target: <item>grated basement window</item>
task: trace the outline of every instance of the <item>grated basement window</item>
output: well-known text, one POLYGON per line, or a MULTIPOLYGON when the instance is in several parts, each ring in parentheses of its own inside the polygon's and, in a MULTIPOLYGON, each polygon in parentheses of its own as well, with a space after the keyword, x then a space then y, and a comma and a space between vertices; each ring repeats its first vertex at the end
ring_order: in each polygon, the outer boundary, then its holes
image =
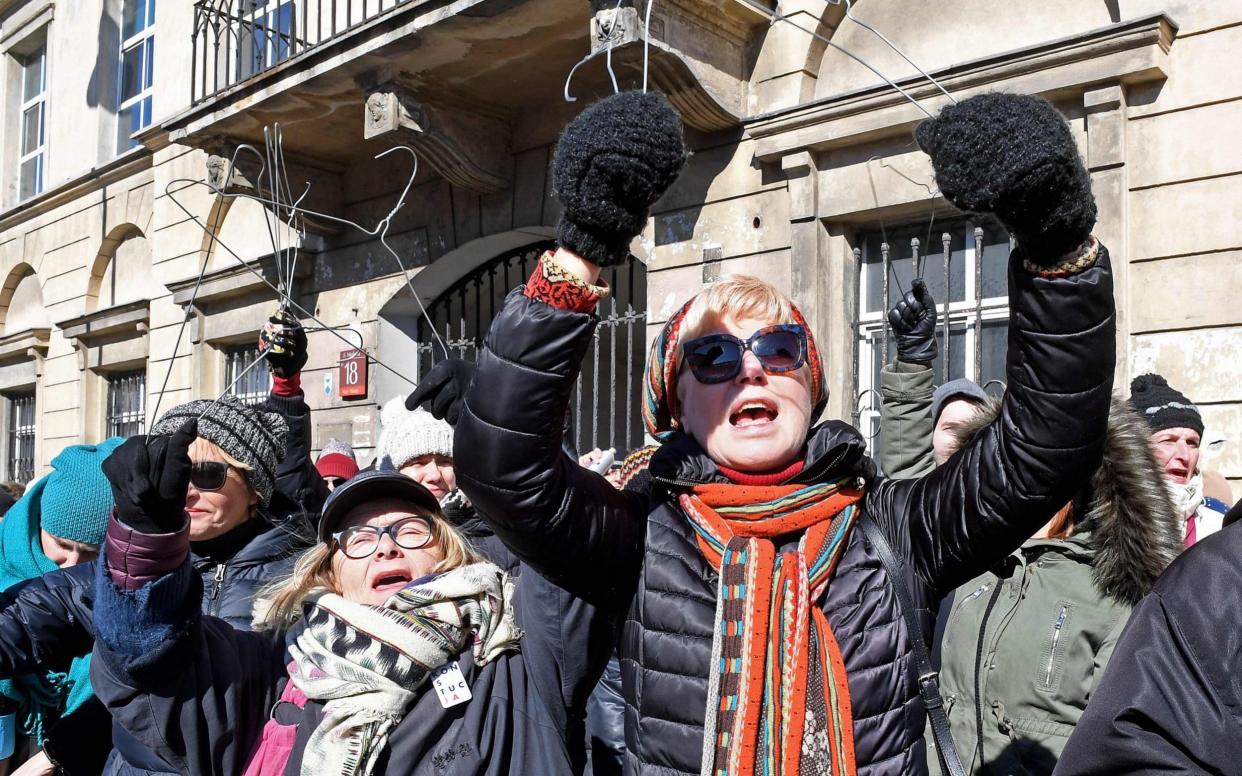
POLYGON ((144 434, 145 428, 146 370, 140 370, 134 372, 120 373, 107 376, 107 390, 106 437, 122 436, 127 437, 144 434))
POLYGON ((229 348, 225 352, 225 385, 229 386, 228 393, 242 400, 245 404, 253 406, 263 402, 268 398, 271 382, 270 368, 266 359, 256 362, 259 354, 257 346, 249 345, 229 348))
POLYGON ((8 475, 14 480, 23 484, 27 483, 34 478, 35 420, 35 394, 31 392, 7 396, 8 410, 8 475))

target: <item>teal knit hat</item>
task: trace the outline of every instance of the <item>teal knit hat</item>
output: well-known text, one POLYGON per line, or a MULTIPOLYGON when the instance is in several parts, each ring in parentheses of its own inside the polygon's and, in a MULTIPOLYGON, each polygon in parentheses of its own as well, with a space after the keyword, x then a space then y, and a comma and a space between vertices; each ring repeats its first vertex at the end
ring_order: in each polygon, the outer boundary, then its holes
POLYGON ((76 445, 67 447, 51 461, 54 470, 48 477, 40 502, 41 528, 56 537, 97 546, 103 543, 108 519, 114 506, 113 495, 108 481, 102 471, 101 464, 125 439, 114 437, 96 445, 76 445))

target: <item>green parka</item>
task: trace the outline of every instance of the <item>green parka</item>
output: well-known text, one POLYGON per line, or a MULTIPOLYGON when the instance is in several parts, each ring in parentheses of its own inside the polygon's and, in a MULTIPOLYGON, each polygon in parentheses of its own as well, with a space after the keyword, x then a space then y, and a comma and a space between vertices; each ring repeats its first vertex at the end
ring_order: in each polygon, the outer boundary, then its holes
MULTIPOLYGON (((956 590, 942 646, 941 686, 955 743, 963 763, 975 774, 1050 774, 1102 675, 1131 609, 1180 550, 1177 517, 1163 486, 1161 473, 1148 450, 1143 422, 1116 400, 1111 411, 1104 461, 1092 480, 1090 492, 1075 500, 1075 513, 1086 516, 1067 539, 1031 539, 988 573, 972 580, 956 590)), ((976 424, 960 430, 959 437, 967 440, 993 417, 985 410, 976 424)), ((932 754, 932 773, 939 767, 932 754)))

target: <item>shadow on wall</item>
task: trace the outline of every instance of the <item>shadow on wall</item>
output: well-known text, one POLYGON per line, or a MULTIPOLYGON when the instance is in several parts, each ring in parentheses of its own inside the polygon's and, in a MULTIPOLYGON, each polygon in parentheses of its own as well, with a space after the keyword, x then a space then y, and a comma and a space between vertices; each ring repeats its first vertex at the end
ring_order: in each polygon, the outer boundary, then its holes
POLYGON ((117 3, 105 3, 99 19, 98 32, 98 55, 86 91, 86 104, 91 107, 103 107, 114 112, 118 105, 118 98, 120 35, 119 27, 116 20, 110 12, 117 3), (103 52, 114 52, 117 56, 105 56, 103 52))
MULTIPOLYGON (((677 181, 653 208, 653 220, 654 242, 657 247, 689 241, 694 237, 711 184, 730 162, 742 137, 741 127, 734 130, 706 135, 687 127, 686 142, 691 151, 686 167, 677 181)), ((768 183, 768 170, 756 160, 752 159, 751 166, 762 171, 764 183, 768 183)))

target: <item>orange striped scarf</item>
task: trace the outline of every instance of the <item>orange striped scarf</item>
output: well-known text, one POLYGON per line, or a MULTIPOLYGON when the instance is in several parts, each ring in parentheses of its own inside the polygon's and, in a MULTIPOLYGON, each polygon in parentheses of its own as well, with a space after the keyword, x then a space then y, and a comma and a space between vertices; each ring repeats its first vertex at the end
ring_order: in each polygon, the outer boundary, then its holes
POLYGON ((843 482, 812 485, 754 486, 718 483, 697 486, 679 498, 705 557, 720 573, 704 743, 702 776, 809 776, 813 774, 855 774, 851 703, 843 660, 826 618, 817 604, 848 541, 862 491, 843 482), (778 553, 773 538, 803 532, 796 549, 778 553))

